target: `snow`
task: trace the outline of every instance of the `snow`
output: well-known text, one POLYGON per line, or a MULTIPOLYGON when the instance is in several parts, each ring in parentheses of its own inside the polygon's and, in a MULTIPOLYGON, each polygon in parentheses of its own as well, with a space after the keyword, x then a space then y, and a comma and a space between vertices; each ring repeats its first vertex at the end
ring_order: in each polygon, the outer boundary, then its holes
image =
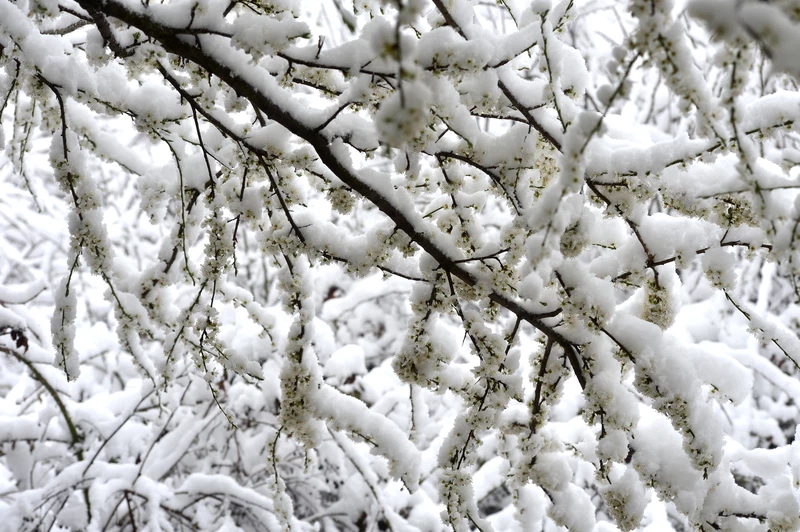
POLYGON ((402 89, 382 102, 381 106, 375 116, 375 125, 381 141, 389 146, 402 147, 420 135, 427 122, 428 116, 427 108, 431 95, 430 90, 423 83, 404 83, 402 89))
POLYGON ((701 529, 786 531, 798 529, 799 314, 796 285, 800 270, 795 132, 799 118, 797 23, 779 3, 631 0, 626 9, 573 2, 382 1, 230 3, 223 0, 148 5, 134 0, 14 3, 0 0, 0 441, 0 513, 13 530, 106 528, 240 530, 257 522, 271 530, 568 530, 580 531, 701 529))
POLYGON ((330 357, 324 366, 323 373, 326 377, 333 377, 342 380, 367 373, 364 358, 364 351, 360 346, 351 344, 344 346, 332 353, 330 357))
POLYGON ((264 53, 273 53, 285 49, 291 42, 299 37, 306 36, 310 31, 306 23, 296 20, 287 12, 275 18, 260 16, 250 13, 245 13, 237 18, 231 26, 232 34, 231 43, 236 47, 249 52, 255 51, 259 54, 264 53))
POLYGON ((628 468, 619 478, 600 491, 610 511, 621 530, 632 530, 637 529, 642 520, 647 502, 647 498, 644 486, 633 469, 628 468))
POLYGON ((360 400, 337 392, 334 388, 324 385, 314 392, 312 407, 320 417, 328 419, 334 428, 351 432, 375 446, 374 452, 380 454, 389 460, 390 474, 397 478, 401 478, 411 491, 415 491, 419 481, 419 458, 418 453, 399 428, 384 417, 371 412, 360 400))
POLYGON ((466 41, 452 28, 448 26, 434 29, 423 36, 417 44, 416 57, 419 66, 437 71, 449 69, 458 70, 471 70, 478 71, 488 64, 491 58, 492 51, 497 49, 480 39, 466 41))
POLYGON ((570 485, 566 491, 554 496, 554 504, 549 513, 556 523, 569 529, 578 532, 589 532, 594 528, 595 524, 594 509, 588 494, 576 486, 570 485))
POLYGON ((741 7, 740 15, 749 29, 759 35, 763 40, 775 69, 786 71, 794 75, 800 74, 800 62, 797 57, 796 51, 800 43, 800 37, 798 37, 798 25, 786 19, 781 11, 771 6, 764 6, 749 4, 741 7))

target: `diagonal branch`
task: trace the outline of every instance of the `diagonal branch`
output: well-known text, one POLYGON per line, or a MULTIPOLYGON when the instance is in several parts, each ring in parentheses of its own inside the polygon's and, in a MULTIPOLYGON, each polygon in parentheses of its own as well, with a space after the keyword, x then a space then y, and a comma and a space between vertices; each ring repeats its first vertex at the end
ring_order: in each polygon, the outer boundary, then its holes
MULTIPOLYGON (((332 147, 329 137, 303 122, 242 76, 233 68, 218 58, 222 53, 207 53, 194 42, 188 42, 179 36, 179 29, 165 25, 148 16, 145 10, 135 11, 115 0, 79 0, 84 9, 95 9, 138 28, 160 43, 168 51, 193 62, 226 83, 240 95, 246 98, 270 118, 307 142, 316 152, 320 160, 337 178, 374 205, 388 217, 440 265, 443 269, 469 286, 476 286, 480 281, 471 271, 451 257, 434 241, 430 228, 411 218, 394 202, 360 178, 332 147)), ((544 317, 529 310, 520 302, 500 292, 491 291, 488 298, 530 324, 564 349, 574 368, 581 386, 585 386, 585 380, 579 367, 577 350, 571 341, 543 321, 544 317)))

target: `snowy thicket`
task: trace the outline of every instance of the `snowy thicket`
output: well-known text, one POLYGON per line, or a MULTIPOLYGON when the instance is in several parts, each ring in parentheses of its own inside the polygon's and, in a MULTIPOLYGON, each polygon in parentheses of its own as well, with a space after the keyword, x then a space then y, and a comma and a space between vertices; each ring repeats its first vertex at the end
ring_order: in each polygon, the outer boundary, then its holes
POLYGON ((0 531, 82 530, 413 531, 794 531, 800 528, 800 184, 800 3, 796 0, 533 0, 0 0, 0 531))

